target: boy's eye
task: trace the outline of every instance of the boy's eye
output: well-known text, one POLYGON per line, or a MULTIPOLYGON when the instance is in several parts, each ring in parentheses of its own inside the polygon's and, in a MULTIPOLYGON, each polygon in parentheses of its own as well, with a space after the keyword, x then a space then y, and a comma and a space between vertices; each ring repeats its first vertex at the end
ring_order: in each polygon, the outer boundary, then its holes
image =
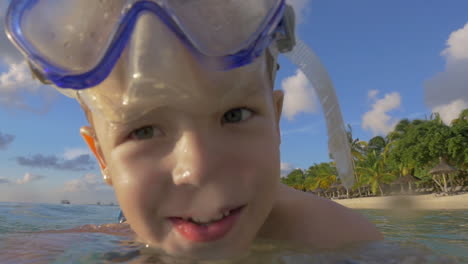
POLYGON ((252 116, 252 111, 246 108, 238 108, 230 110, 224 114, 223 119, 223 123, 235 123, 240 122, 246 120, 252 116))
POLYGON ((153 126, 145 126, 131 132, 130 137, 131 139, 138 140, 143 140, 150 139, 153 137, 161 134, 161 131, 153 126))

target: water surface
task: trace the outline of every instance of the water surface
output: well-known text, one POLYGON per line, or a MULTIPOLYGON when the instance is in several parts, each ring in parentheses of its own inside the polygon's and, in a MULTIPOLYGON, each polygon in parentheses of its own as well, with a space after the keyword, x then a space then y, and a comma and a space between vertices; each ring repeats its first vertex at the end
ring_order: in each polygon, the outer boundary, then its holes
MULTIPOLYGON (((114 206, 5 203, 0 203, 0 263, 193 263, 178 259, 174 259, 133 241, 128 237, 118 236, 93 232, 81 233, 43 233, 43 231, 68 229, 90 224, 100 225, 115 222, 120 208, 114 206)), ((397 212, 380 210, 359 210, 365 215, 385 234, 385 241, 363 245, 356 245, 336 251, 318 251, 311 249, 301 249, 276 242, 266 241, 257 241, 248 256, 237 261, 239 263, 335 263, 339 264, 368 263, 468 263, 468 210, 450 211, 397 212)))

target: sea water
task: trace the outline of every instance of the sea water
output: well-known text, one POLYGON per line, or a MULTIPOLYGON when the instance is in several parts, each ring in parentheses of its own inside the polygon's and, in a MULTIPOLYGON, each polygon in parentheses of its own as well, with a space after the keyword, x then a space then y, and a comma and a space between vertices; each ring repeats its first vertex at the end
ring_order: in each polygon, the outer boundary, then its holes
MULTIPOLYGON (((193 263, 189 261, 172 258, 125 237, 94 232, 76 233, 52 233, 47 231, 69 229, 90 224, 98 225, 116 222, 119 209, 115 206, 8 203, 0 203, 0 263, 148 263, 193 263)), ((294 247, 269 241, 257 241, 253 246, 248 256, 236 261, 238 263, 283 263, 287 264, 316 263, 354 264, 361 263, 468 263, 468 210, 424 211, 403 214, 381 210, 360 210, 360 212, 369 218, 385 236, 385 241, 361 245, 355 245, 337 250, 325 251, 294 247)))

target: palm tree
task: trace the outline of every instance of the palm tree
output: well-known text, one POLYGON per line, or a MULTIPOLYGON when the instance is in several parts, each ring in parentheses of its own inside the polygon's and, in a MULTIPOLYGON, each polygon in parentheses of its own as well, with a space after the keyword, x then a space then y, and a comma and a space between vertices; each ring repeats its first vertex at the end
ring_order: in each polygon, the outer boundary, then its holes
MULTIPOLYGON (((346 132, 347 134, 349 145, 350 143, 351 154, 353 158, 352 161, 353 167, 356 168, 356 164, 361 161, 365 159, 365 154, 367 147, 367 142, 359 140, 359 138, 354 139, 353 136, 352 129, 351 125, 347 125, 348 128, 346 132)), ((361 194, 360 181, 361 181, 359 173, 355 170, 354 172, 355 182, 355 186, 354 188, 358 190, 359 196, 361 196, 361 194)))
POLYGON ((347 125, 348 129, 346 132, 347 134, 349 144, 350 142, 351 153, 356 162, 364 159, 365 151, 367 147, 367 142, 359 140, 359 138, 354 139, 353 136, 352 132, 352 128, 349 124, 347 125))
POLYGON ((333 162, 328 163, 324 163, 316 164, 312 166, 306 171, 306 175, 305 184, 307 188, 312 191, 318 188, 327 189, 337 180, 337 172, 333 162))
POLYGON ((388 144, 389 143, 387 139, 386 139, 381 136, 376 136, 369 140, 367 147, 368 151, 376 151, 379 155, 386 150, 386 148, 388 144))
POLYGON ((370 185, 373 193, 376 194, 378 189, 383 196, 382 183, 389 183, 393 180, 394 176, 386 171, 385 164, 385 155, 378 155, 375 150, 368 153, 367 158, 363 163, 364 166, 359 167, 356 169, 362 173, 364 182, 370 185))

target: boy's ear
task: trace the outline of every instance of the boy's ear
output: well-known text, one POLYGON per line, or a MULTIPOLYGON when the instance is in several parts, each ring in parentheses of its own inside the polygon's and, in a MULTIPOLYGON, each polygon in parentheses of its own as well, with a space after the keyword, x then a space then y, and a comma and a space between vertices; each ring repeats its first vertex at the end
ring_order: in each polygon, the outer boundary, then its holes
POLYGON ((278 134, 279 136, 280 134, 280 122, 283 105, 284 97, 284 92, 281 90, 274 90, 273 93, 273 101, 275 109, 275 116, 278 134))
POLYGON ((91 127, 87 126, 85 126, 80 129, 80 133, 83 138, 90 149, 96 158, 98 162, 105 181, 106 181, 107 184, 112 185, 112 180, 109 174, 107 176, 108 172, 105 160, 101 150, 99 146, 99 143, 96 138, 94 131, 91 127))

